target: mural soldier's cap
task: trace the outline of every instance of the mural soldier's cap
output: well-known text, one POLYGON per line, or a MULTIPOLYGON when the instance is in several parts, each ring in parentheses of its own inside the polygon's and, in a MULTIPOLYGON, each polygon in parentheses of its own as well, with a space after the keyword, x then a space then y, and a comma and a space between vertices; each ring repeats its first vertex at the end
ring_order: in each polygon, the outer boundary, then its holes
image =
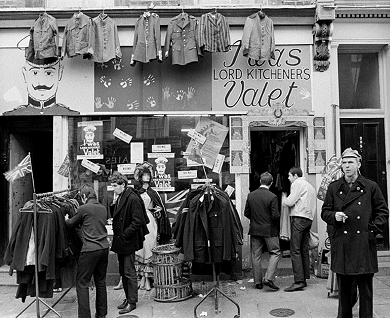
POLYGON ((32 55, 25 59, 29 62, 36 65, 41 66, 48 66, 54 64, 56 64, 59 60, 59 58, 57 57, 52 57, 40 59, 35 58, 34 55, 32 55))
POLYGON ((361 156, 358 151, 353 149, 350 147, 346 149, 345 149, 343 153, 342 154, 342 158, 355 158, 361 161, 361 156))

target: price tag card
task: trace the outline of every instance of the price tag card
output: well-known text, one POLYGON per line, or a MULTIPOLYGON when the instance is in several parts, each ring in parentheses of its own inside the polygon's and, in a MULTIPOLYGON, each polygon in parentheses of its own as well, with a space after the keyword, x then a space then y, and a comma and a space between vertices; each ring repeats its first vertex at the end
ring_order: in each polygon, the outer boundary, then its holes
POLYGON ((159 145, 152 145, 152 152, 154 153, 158 152, 156 153, 161 153, 162 151, 162 153, 166 152, 167 153, 171 152, 171 145, 169 144, 163 144, 159 145))
POLYGON ((220 173, 222 168, 223 163, 225 158, 225 156, 221 154, 218 154, 212 171, 216 173, 220 173))
POLYGON ((100 166, 87 159, 83 159, 81 163, 82 166, 90 170, 95 173, 96 173, 100 170, 100 166))
POLYGON ((208 182, 211 183, 212 181, 212 179, 208 178, 207 179, 205 178, 203 179, 194 179, 193 182, 196 183, 204 183, 208 182))
POLYGON ((197 178, 197 170, 190 170, 186 171, 178 171, 178 179, 193 179, 197 178))
POLYGON ((225 190, 225 191, 228 195, 229 197, 233 194, 234 190, 235 190, 232 186, 228 185, 225 190))
POLYGON ((169 158, 173 158, 175 157, 175 153, 167 153, 163 152, 165 153, 148 153, 148 158, 155 158, 162 157, 169 158))
POLYGON ((119 164, 117 165, 118 171, 122 174, 127 175, 134 174, 134 169, 135 171, 136 164, 119 164))
POLYGON ((130 135, 117 128, 116 128, 113 133, 114 136, 118 138, 127 143, 131 143, 129 142, 131 141, 133 137, 130 135))
POLYGON ((193 129, 189 129, 191 130, 187 133, 188 136, 198 142, 203 145, 205 143, 206 139, 206 137, 201 134, 197 132, 193 129))

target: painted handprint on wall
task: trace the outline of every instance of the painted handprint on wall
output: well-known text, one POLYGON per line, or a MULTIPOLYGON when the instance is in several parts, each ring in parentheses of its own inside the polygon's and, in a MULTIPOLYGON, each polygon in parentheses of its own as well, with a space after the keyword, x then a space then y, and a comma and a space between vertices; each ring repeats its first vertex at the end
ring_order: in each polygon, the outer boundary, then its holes
POLYGON ((122 59, 113 59, 112 61, 113 67, 114 69, 119 71, 120 70, 125 66, 122 63, 122 59))
POLYGON ((192 87, 188 87, 187 95, 186 95, 188 100, 192 99, 193 98, 195 93, 195 89, 192 87))
POLYGON ((148 74, 148 77, 144 78, 144 82, 143 80, 144 85, 148 86, 155 82, 155 78, 154 76, 150 74, 149 76, 148 74))
POLYGON ((114 108, 116 100, 115 98, 111 97, 108 98, 108 103, 106 103, 107 107, 111 109, 114 108))
POLYGON ((152 96, 151 96, 147 98, 147 103, 148 103, 147 107, 154 108, 156 105, 157 104, 155 100, 152 96))
POLYGON ((170 90, 170 89, 167 85, 166 87, 162 89, 163 95, 163 99, 165 100, 169 100, 171 95, 170 90))
POLYGON ((100 97, 96 97, 95 100, 95 107, 96 109, 100 109, 103 105, 101 101, 101 98, 100 97))
POLYGON ((106 80, 106 76, 101 76, 100 78, 100 82, 107 88, 111 86, 111 78, 107 79, 106 80))
POLYGON ((134 81, 130 78, 126 78, 128 79, 123 80, 125 79, 121 79, 120 86, 123 88, 130 87, 132 85, 132 81, 134 81))
POLYGON ((180 101, 183 100, 185 93, 183 90, 179 90, 177 91, 176 100, 180 101))
POLYGON ((132 102, 131 103, 129 99, 128 102, 126 105, 129 110, 134 110, 132 109, 136 110, 138 109, 139 105, 138 101, 136 100, 132 102))
POLYGON ((309 91, 304 88, 302 90, 301 88, 300 94, 303 96, 302 99, 309 99, 311 95, 311 93, 309 91))

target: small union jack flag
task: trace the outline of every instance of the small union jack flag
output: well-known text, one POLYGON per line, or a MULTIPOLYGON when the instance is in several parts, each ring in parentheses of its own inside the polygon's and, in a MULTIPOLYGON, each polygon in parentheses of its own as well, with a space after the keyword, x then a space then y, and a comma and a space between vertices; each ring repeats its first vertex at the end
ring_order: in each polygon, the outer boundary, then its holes
POLYGON ((58 174, 63 175, 61 176, 67 177, 69 176, 70 168, 70 160, 68 155, 67 154, 64 160, 64 161, 60 167, 58 171, 58 174))
POLYGON ((15 168, 9 171, 4 173, 4 175, 7 180, 7 181, 12 182, 19 178, 23 177, 27 174, 32 172, 32 167, 30 154, 28 154, 15 168))

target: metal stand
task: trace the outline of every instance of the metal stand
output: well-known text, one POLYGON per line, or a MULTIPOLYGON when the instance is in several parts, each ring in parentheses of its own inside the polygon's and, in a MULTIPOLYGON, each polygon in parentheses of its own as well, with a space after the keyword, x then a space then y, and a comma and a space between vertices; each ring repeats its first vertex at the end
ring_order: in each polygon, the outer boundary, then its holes
POLYGON ((215 309, 215 314, 219 314, 218 299, 218 293, 219 293, 229 300, 231 302, 237 307, 237 315, 234 316, 234 318, 240 318, 240 308, 238 304, 234 301, 219 288, 219 274, 217 277, 215 268, 215 264, 213 261, 212 265, 213 271, 213 283, 214 283, 213 287, 197 305, 195 306, 194 311, 194 318, 198 318, 196 311, 199 306, 204 302, 206 298, 212 294, 214 291, 215 305, 214 303, 215 309))
MULTIPOLYGON (((66 190, 58 191, 45 193, 41 194, 36 194, 34 191, 33 195, 34 207, 32 211, 22 211, 25 212, 33 212, 33 228, 34 234, 35 256, 35 291, 36 295, 34 300, 26 307, 15 317, 17 318, 21 315, 35 302, 36 306, 36 318, 43 318, 49 311, 53 311, 58 317, 62 317, 54 308, 49 305, 39 297, 39 288, 38 265, 38 246, 37 223, 37 217, 38 213, 53 213, 46 211, 47 212, 38 211, 37 206, 37 197, 44 197, 51 196, 55 194, 64 193, 69 191, 68 189, 66 190), (48 309, 43 317, 40 316, 40 311, 39 306, 40 302, 44 304, 48 309)), ((67 291, 60 299, 71 289, 70 287, 67 291)), ((53 306, 58 303, 58 300, 53 306)))

